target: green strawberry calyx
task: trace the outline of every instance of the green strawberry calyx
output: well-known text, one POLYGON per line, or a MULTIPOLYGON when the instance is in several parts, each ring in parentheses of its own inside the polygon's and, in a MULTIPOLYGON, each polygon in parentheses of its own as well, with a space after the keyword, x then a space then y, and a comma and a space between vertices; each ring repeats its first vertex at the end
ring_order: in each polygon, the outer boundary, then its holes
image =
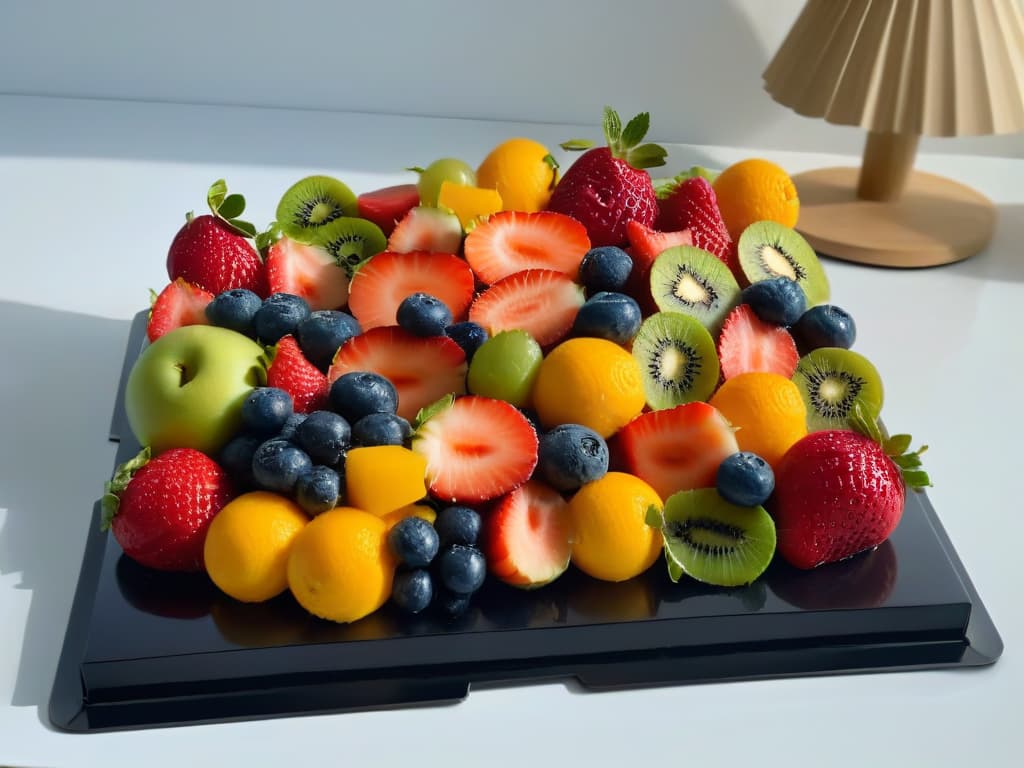
POLYGON ((659 200, 667 199, 672 196, 683 182, 689 179, 699 177, 706 179, 712 185, 720 172, 700 166, 693 166, 688 170, 684 171, 671 178, 661 178, 652 180, 656 195, 659 200))
MULTIPOLYGON (((649 129, 650 123, 650 113, 643 112, 635 116, 623 127, 618 113, 607 105, 604 109, 602 125, 607 145, 613 157, 623 160, 637 170, 662 166, 666 163, 667 151, 659 145, 651 143, 641 144, 649 129)), ((572 139, 559 145, 564 151, 578 151, 593 148, 594 142, 583 139, 572 139)))
POLYGON ((453 406, 456 395, 449 393, 432 403, 421 408, 417 413, 412 425, 414 433, 418 431, 426 422, 443 412, 449 409, 453 406))
MULTIPOLYGON (((227 224, 237 233, 246 238, 257 238, 257 228, 251 223, 239 218, 245 210, 245 198, 239 194, 229 194, 225 179, 219 179, 212 184, 208 191, 207 202, 211 212, 214 216, 227 224)), ((185 216, 188 221, 192 220, 194 214, 191 212, 185 216)))
POLYGON ((120 495, 127 487, 136 472, 148 463, 151 458, 151 451, 150 447, 145 447, 135 456, 117 467, 111 480, 107 481, 104 486, 104 493, 101 499, 101 531, 108 531, 119 510, 120 495))
POLYGON ((920 491, 927 487, 933 487, 927 472, 922 468, 921 456, 929 449, 927 445, 922 446, 915 451, 911 451, 912 435, 905 434, 888 435, 874 418, 863 409, 860 403, 855 403, 850 419, 850 423, 854 430, 882 446, 884 452, 900 470, 906 486, 916 491, 920 491))

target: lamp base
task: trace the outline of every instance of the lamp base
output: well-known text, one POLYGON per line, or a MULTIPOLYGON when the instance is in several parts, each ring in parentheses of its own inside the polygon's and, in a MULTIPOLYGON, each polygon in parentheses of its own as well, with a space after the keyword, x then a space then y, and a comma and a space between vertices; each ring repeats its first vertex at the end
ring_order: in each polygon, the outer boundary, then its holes
POLYGON ((901 198, 890 202, 865 201, 857 197, 859 168, 825 168, 793 176, 800 200, 800 211, 797 229, 819 254, 853 262, 889 267, 929 267, 963 260, 982 251, 991 240, 996 220, 996 208, 989 199, 967 186, 943 177, 918 171, 911 172, 901 198))

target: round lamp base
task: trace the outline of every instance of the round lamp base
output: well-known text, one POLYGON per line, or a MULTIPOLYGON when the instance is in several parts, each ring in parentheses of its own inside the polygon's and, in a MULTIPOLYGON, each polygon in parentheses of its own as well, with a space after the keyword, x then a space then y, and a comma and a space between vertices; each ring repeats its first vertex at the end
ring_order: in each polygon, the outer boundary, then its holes
POLYGON ((996 207, 985 196, 962 184, 936 175, 915 171, 910 174, 901 198, 890 202, 867 201, 857 197, 859 168, 825 168, 793 176, 800 200, 799 220, 796 228, 819 254, 853 262, 890 267, 929 267, 963 260, 982 251, 991 240, 996 220, 996 207))

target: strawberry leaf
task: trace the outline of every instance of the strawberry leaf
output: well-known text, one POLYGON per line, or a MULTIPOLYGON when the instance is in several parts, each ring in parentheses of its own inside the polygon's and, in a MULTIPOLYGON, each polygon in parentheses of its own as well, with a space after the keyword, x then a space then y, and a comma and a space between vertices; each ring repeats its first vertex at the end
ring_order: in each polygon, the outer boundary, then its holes
POLYGON ((894 457, 899 456, 905 453, 909 450, 912 440, 911 434, 896 434, 885 440, 883 447, 887 455, 894 457))
POLYGON ((712 184, 719 174, 718 172, 699 166, 693 166, 688 170, 682 172, 671 178, 654 179, 652 182, 658 199, 666 199, 672 196, 683 182, 691 178, 700 177, 705 179, 712 184))
POLYGON ((149 462, 152 450, 148 447, 144 447, 136 456, 117 467, 111 480, 106 482, 104 486, 104 493, 101 499, 101 531, 108 531, 119 509, 120 495, 127 487, 135 473, 149 462))
POLYGON ((613 149, 613 154, 615 154, 615 150, 620 144, 622 133, 622 127, 620 118, 617 112, 609 106, 605 106, 604 109, 602 125, 607 145, 613 149))
POLYGON ((208 205, 212 213, 218 216, 218 212, 227 194, 227 185, 225 179, 221 179, 214 182, 208 190, 207 199, 208 205))
POLYGON ((454 404, 455 398, 454 394, 447 394, 438 400, 420 409, 417 414, 412 425, 414 432, 418 430, 428 421, 435 416, 448 409, 454 404))
POLYGON ((241 215, 245 209, 245 201, 244 196, 237 194, 231 194, 224 198, 218 209, 218 214, 225 219, 230 220, 234 219, 241 215))
POLYGON ((919 454, 915 453, 911 453, 909 454, 893 456, 890 458, 897 466, 904 470, 911 470, 920 468, 923 465, 919 454))
POLYGON ((913 490, 919 491, 926 487, 933 487, 928 474, 923 470, 913 470, 903 472, 904 483, 913 490))
POLYGON ((667 150, 656 144, 645 144, 629 150, 624 159, 633 167, 637 169, 643 169, 662 166, 666 164, 667 150))
POLYGON ((646 135, 650 126, 650 115, 647 111, 637 115, 630 120, 622 131, 620 142, 621 149, 628 150, 637 147, 646 135))
POLYGON ((855 402, 851 413, 848 419, 853 430, 867 437, 880 445, 884 443, 884 439, 876 419, 868 414, 863 408, 860 402, 855 402))
POLYGON ((582 151, 593 148, 596 144, 592 140, 584 139, 571 139, 558 145, 565 151, 582 151))
POLYGON ((227 222, 236 230, 248 237, 253 238, 257 235, 257 229, 252 223, 238 219, 233 219, 227 222))

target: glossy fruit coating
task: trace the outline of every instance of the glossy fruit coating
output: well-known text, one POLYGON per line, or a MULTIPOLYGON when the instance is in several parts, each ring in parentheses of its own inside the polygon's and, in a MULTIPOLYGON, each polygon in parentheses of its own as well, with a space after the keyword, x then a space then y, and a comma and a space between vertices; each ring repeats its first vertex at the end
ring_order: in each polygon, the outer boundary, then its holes
POLYGON ((335 507, 338 501, 341 490, 340 478, 335 470, 326 466, 315 466, 299 477, 295 490, 295 500, 305 512, 311 516, 321 514, 335 507))
POLYGON ((439 537, 433 526, 425 520, 412 514, 396 523, 388 532, 388 542, 392 552, 399 561, 411 568, 419 568, 428 566, 439 552, 439 537))
POLYGON ((476 352, 469 367, 467 383, 470 393, 506 401, 518 407, 525 405, 528 401, 544 355, 540 346, 525 330, 510 330, 500 332, 483 343, 476 352))
POLYGON ((396 311, 396 319, 399 326, 416 336, 427 337, 443 335, 446 327, 452 323, 453 319, 451 310, 438 298, 423 292, 417 292, 408 296, 401 302, 396 311))
POLYGON ((620 291, 626 284, 633 266, 633 260, 624 250, 616 246, 605 246, 592 249, 585 254, 579 268, 579 280, 591 295, 601 291, 620 291))
POLYGON ((275 387, 260 387, 253 390, 247 398, 243 401, 241 410, 242 424, 243 429, 254 434, 271 436, 278 433, 284 425, 288 417, 292 415, 293 405, 291 396, 283 390, 275 387))
POLYGON ((724 459, 717 470, 715 483, 719 493, 726 501, 739 506, 752 507, 763 505, 768 499, 774 488, 774 473, 770 465, 761 457, 750 452, 737 452, 724 459))
POLYGON ((305 418, 301 424, 297 426, 294 437, 294 442, 305 451, 316 464, 335 465, 341 460, 352 441, 352 430, 348 422, 341 416, 331 411, 314 411, 305 418))
POLYGON ((262 489, 288 494, 292 492, 300 476, 312 469, 313 463, 306 453, 289 441, 275 438, 262 443, 253 456, 253 475, 256 482, 262 489))
POLYGON ((761 320, 779 326, 790 326, 797 322, 806 311, 807 301, 803 290, 797 282, 787 277, 777 277, 753 283, 742 291, 742 301, 750 306, 761 320))
POLYGON ((427 493, 425 481, 426 462, 424 458, 410 450, 400 446, 353 447, 347 454, 345 462, 347 497, 349 504, 377 515, 383 515, 422 499, 427 493))
POLYGON ((600 479, 607 472, 609 464, 609 453, 607 444, 603 438, 591 429, 577 424, 562 424, 545 433, 539 440, 538 461, 538 473, 554 489, 565 492, 577 490, 585 484, 600 479))
POLYGON ((756 453, 774 468, 789 448, 807 433, 806 419, 807 411, 799 390, 792 381, 775 373, 745 373, 730 379, 724 383, 710 401, 737 430, 736 437, 741 450, 756 453))
POLYGON ((253 317, 253 327, 259 340, 266 344, 273 344, 285 335, 294 334, 299 325, 310 316, 311 310, 306 300, 293 294, 283 293, 275 293, 266 299, 253 317))
POLYGON ((639 330, 642 320, 641 310, 637 302, 631 297, 621 293, 601 291, 591 296, 578 311, 571 331, 572 335, 606 339, 620 345, 627 345, 639 330))
POLYGON ((835 305, 826 304, 810 308, 803 314, 792 328, 792 332, 801 349, 804 353, 823 347, 831 347, 847 349, 851 348, 856 338, 856 325, 852 316, 845 310, 835 305))
POLYGON ((215 296, 205 309, 206 317, 212 325, 227 328, 251 336, 255 335, 252 324, 255 313, 262 305, 262 300, 257 294, 250 290, 241 288, 225 291, 215 296))

